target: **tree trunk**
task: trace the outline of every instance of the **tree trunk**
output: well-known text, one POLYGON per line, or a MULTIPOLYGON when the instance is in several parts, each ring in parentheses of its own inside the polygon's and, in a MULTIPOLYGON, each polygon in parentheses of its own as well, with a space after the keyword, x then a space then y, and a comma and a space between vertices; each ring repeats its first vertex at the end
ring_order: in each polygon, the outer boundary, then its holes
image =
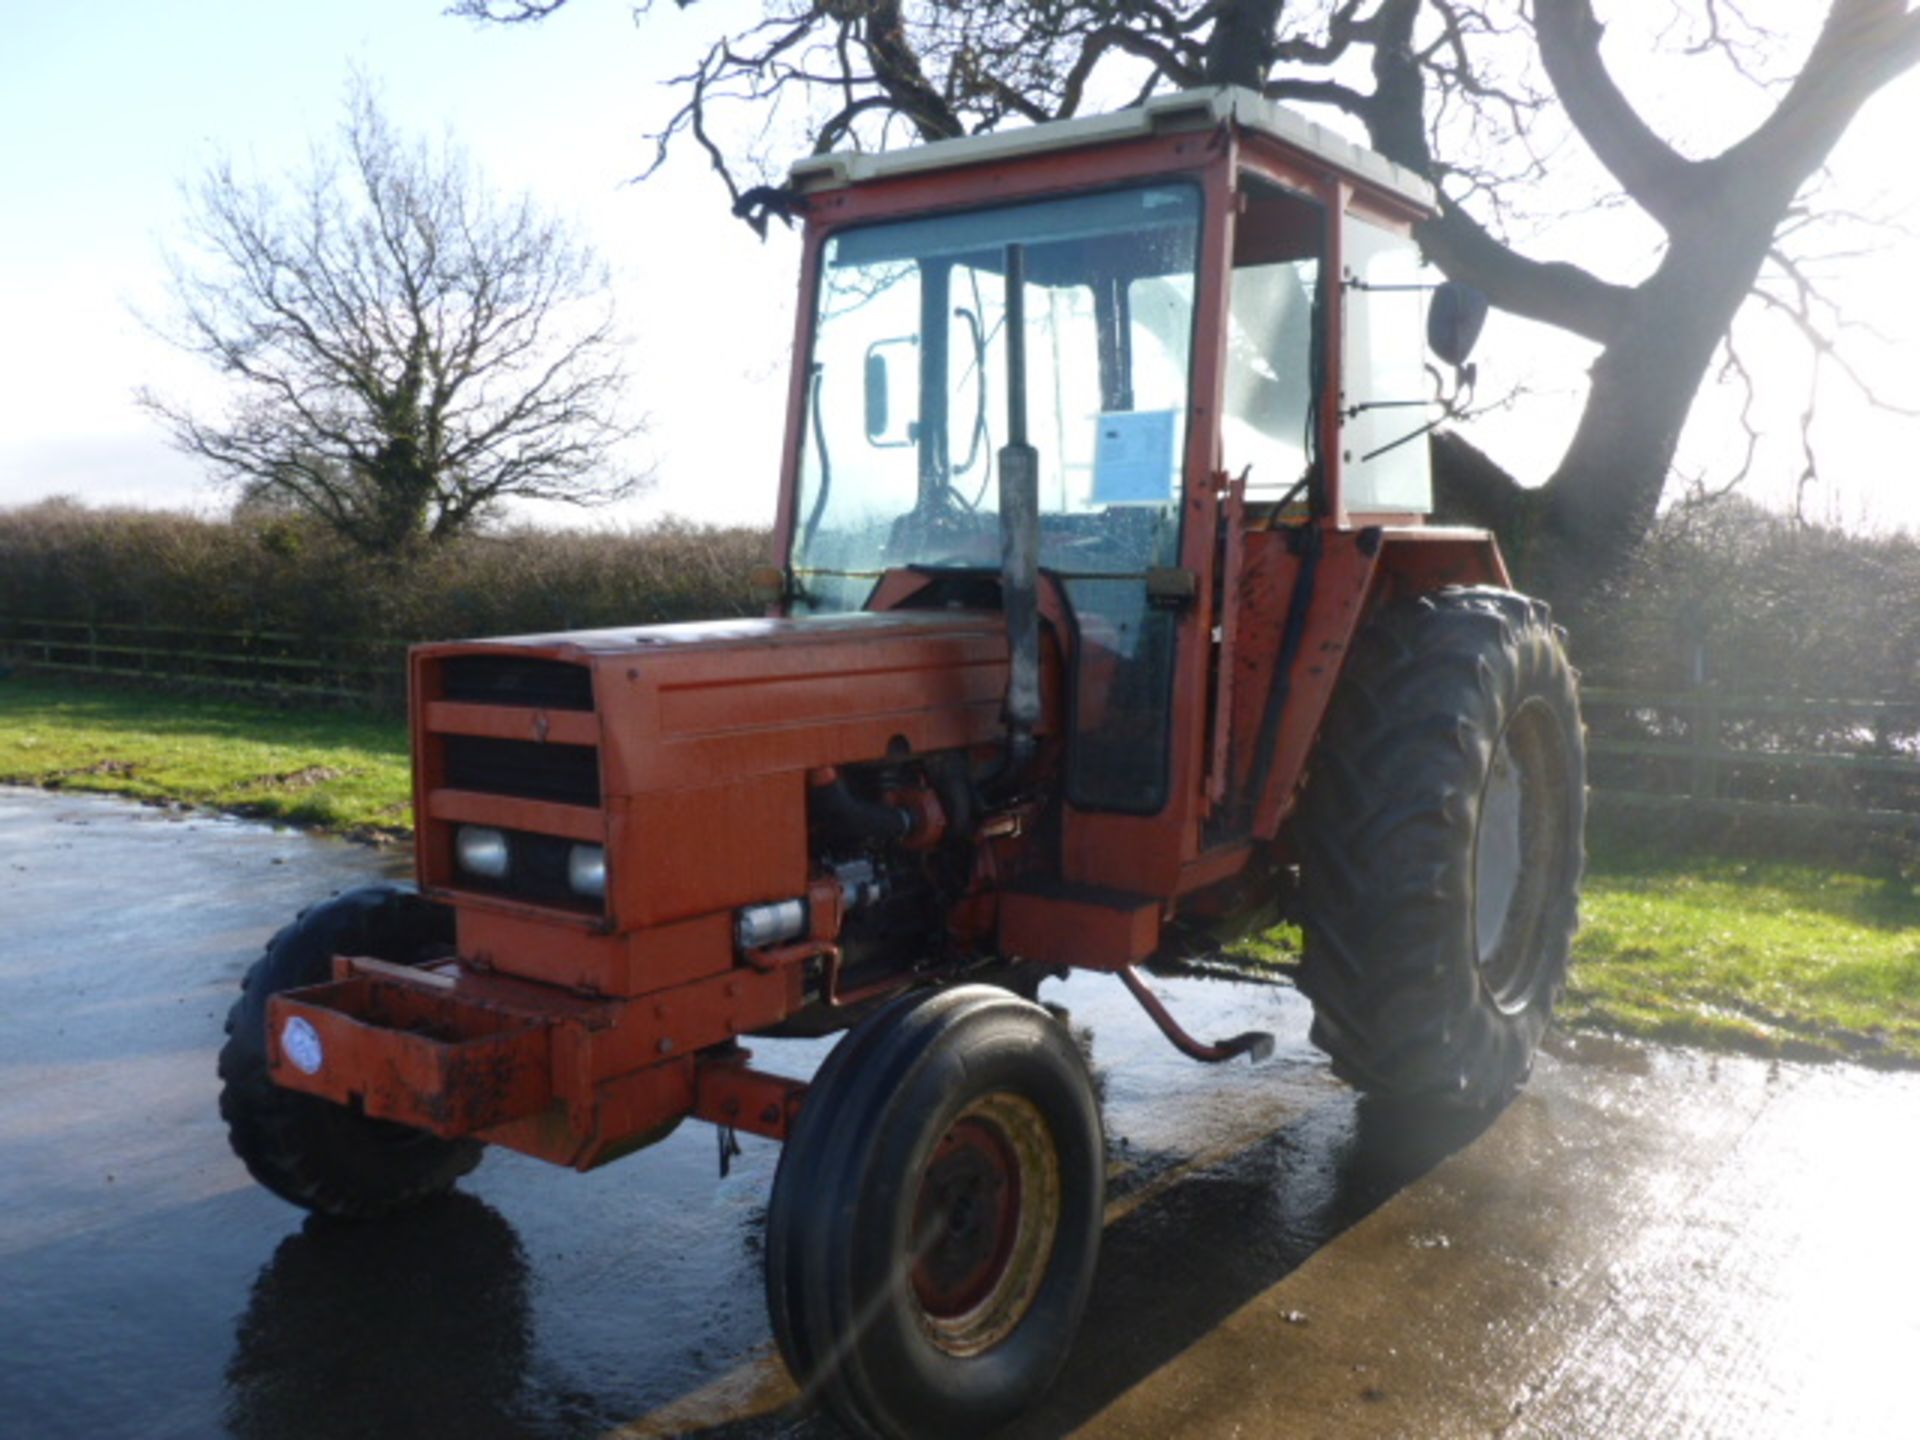
POLYGON ((1204 78, 1208 84, 1232 84, 1258 90, 1265 84, 1270 61, 1272 41, 1285 0, 1233 0, 1222 8, 1208 38, 1205 53, 1204 78))
POLYGON ((1717 351, 1760 274, 1779 219, 1795 188, 1775 178, 1766 184, 1709 197, 1675 230, 1669 251, 1658 269, 1634 291, 1611 341, 1592 366, 1590 395, 1568 448, 1543 490, 1517 560, 1544 594, 1576 605, 1615 577, 1652 525, 1689 412, 1717 351))
POLYGON ((1688 414, 1720 343, 1757 273, 1773 228, 1770 218, 1742 226, 1710 224, 1676 242, 1658 271, 1634 293, 1614 339, 1591 367, 1589 395, 1569 446, 1543 487, 1525 488, 1473 446, 1456 435, 1437 436, 1433 447, 1438 504, 1444 517, 1493 528, 1522 586, 1573 610, 1613 578, 1651 527, 1688 414))
POLYGON ((371 525, 370 548, 384 555, 401 555, 415 550, 428 535, 428 520, 434 493, 434 474, 421 463, 416 444, 405 436, 388 441, 377 457, 371 477, 371 525))
MULTIPOLYGON (((1867 98, 1896 74, 1920 61, 1920 15, 1895 0, 1834 0, 1808 63, 1771 115, 1744 140, 1710 160, 1687 160, 1664 143, 1627 104, 1600 57, 1601 26, 1588 0, 1538 0, 1534 19, 1541 57, 1577 131, 1628 192, 1669 234, 1669 248, 1655 272, 1632 287, 1610 284, 1583 270, 1539 264, 1515 253, 1451 205, 1423 228, 1423 243, 1450 274, 1481 285, 1505 308, 1586 336, 1602 346, 1580 422, 1558 466, 1540 489, 1526 490, 1458 436, 1434 443, 1436 487, 1442 513, 1495 529, 1522 583, 1574 610, 1618 574, 1652 524, 1688 413, 1739 308, 1753 291, 1783 217, 1867 98)), ((1422 0, 1382 0, 1374 57, 1376 89, 1366 118, 1376 147, 1425 174, 1435 173, 1427 140, 1423 74, 1413 44, 1422 0)))

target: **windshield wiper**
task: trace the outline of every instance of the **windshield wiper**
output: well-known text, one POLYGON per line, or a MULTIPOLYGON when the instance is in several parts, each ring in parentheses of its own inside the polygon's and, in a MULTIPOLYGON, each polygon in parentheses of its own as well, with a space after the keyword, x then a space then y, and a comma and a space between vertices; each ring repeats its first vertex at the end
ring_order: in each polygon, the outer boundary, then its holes
MULTIPOLYGON (((955 479, 971 471, 980 458, 982 449, 988 438, 988 410, 989 400, 986 340, 979 316, 973 310, 958 306, 953 313, 966 322, 971 339, 976 387, 976 415, 965 459, 951 471, 951 478, 955 479)), ((976 510, 984 498, 988 477, 983 475, 979 492, 971 502, 962 501, 969 510, 976 510)))
POLYGON ((816 361, 811 367, 809 407, 820 472, 819 488, 805 524, 799 549, 803 553, 810 552, 814 537, 822 518, 830 490, 831 470, 825 434, 821 416, 821 392, 825 363, 816 361))

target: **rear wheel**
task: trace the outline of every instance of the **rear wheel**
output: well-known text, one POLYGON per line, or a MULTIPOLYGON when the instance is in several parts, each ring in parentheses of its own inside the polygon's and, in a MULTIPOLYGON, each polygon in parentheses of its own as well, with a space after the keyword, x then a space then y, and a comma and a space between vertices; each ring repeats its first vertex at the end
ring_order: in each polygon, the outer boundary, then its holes
POLYGON ((1104 1148, 1097 1105, 1084 1062, 1068 1033, 1042 1008, 991 987, 967 986, 895 1002, 867 1019, 841 1042, 816 1078, 781 1161, 769 1214, 767 1277, 773 1329, 794 1377, 856 1433, 868 1436, 972 1436, 998 1425, 1040 1398, 1064 1362, 1089 1292, 1103 1218, 1104 1148))
POLYGON ((371 1219, 443 1193, 480 1161, 483 1147, 473 1140, 444 1140, 407 1126, 370 1118, 351 1108, 273 1084, 267 1069, 266 1010, 272 994, 330 980, 332 956, 340 953, 410 964, 445 952, 453 940, 450 912, 404 887, 370 884, 312 906, 275 935, 243 981, 243 992, 226 1019, 227 1040, 219 1056, 220 1108, 233 1149, 257 1181, 291 1203, 336 1217, 371 1219))
POLYGON ((1327 715, 1292 835, 1303 877, 1300 909, 1307 948, 1299 982, 1316 1007, 1313 1037, 1342 1077, 1371 1094, 1486 1109, 1505 1103, 1524 1080, 1565 980, 1584 858, 1584 743, 1573 673, 1543 603, 1506 591, 1480 588, 1442 591, 1382 609, 1356 642, 1327 715))

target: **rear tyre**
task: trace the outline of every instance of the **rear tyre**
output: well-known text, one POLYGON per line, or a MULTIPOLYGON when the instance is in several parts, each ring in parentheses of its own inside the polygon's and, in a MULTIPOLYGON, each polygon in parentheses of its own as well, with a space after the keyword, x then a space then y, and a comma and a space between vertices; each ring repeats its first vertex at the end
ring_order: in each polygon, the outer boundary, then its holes
POLYGON ((974 1436, 999 1425, 1036 1401, 1052 1383, 1068 1353, 1090 1290, 1104 1210, 1104 1145, 1097 1103, 1084 1061, 1068 1033, 1040 1007, 992 987, 968 986, 902 998, 871 1016, 841 1041, 813 1083, 780 1162, 769 1214, 767 1269, 769 1308, 782 1355, 806 1394, 819 1398, 854 1434, 873 1437, 974 1436))
POLYGON ((1352 651, 1328 711, 1292 835, 1301 868, 1300 908, 1306 948, 1299 985, 1315 1004, 1312 1037, 1341 1077, 1374 1096, 1486 1110, 1503 1105, 1524 1081, 1565 980, 1584 862, 1585 758, 1574 674, 1544 604, 1501 589, 1451 589, 1388 606, 1371 621, 1352 651))
POLYGON ((220 1108, 232 1148, 258 1182, 292 1204, 335 1217, 362 1219, 388 1214, 443 1193, 480 1161, 483 1147, 475 1140, 444 1140, 407 1126, 366 1117, 355 1109, 273 1084, 267 1069, 266 1008, 272 994, 330 980, 332 956, 343 953, 409 964, 448 950, 453 939, 451 913, 407 888, 382 884, 357 888, 310 907, 274 936, 243 980, 243 992, 226 1019, 227 1040, 219 1056, 220 1108))

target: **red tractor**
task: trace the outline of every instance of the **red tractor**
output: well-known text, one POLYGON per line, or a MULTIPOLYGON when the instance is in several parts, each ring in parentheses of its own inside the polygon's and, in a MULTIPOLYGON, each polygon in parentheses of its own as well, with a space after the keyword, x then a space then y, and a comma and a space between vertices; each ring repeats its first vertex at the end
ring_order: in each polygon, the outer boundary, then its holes
POLYGON ((1175 1042, 1202 1060, 1262 1051, 1268 1037, 1193 1041, 1142 985, 1135 966, 1293 912, 1306 937, 1299 980, 1336 1073, 1372 1095, 1485 1110, 1523 1083, 1565 976, 1583 862, 1584 750, 1574 677, 1544 605, 1514 593, 1490 535, 1431 526, 1426 430, 1453 408, 1485 301, 1424 279, 1410 231, 1434 203, 1426 182, 1242 90, 1187 93, 1116 114, 891 153, 810 158, 791 177, 806 236, 766 618, 426 645, 410 657, 418 890, 362 888, 313 907, 272 941, 230 1016, 222 1104, 235 1148, 259 1181, 299 1206, 370 1217, 445 1190, 495 1144, 584 1170, 648 1146, 690 1116, 786 1142, 770 1207, 765 1279, 775 1335, 794 1377, 861 1435, 975 1435, 1034 1401, 1063 1364, 1090 1288, 1103 1216, 1103 1127, 1083 1054, 1033 991, 1068 967, 1117 973, 1175 1042), (810 1084, 754 1069, 746 1040, 848 1030, 810 1084))

